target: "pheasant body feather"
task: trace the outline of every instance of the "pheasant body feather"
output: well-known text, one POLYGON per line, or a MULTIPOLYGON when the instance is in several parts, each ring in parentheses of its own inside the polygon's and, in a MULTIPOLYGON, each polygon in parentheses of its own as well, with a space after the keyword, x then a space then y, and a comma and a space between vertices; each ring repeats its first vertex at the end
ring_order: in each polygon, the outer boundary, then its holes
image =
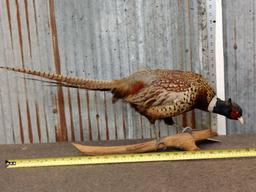
MULTIPOLYGON (((213 88, 201 75, 190 72, 170 70, 159 69, 157 70, 148 70, 141 72, 136 73, 131 76, 120 80, 120 85, 125 84, 127 85, 127 82, 133 82, 128 86, 137 88, 137 83, 144 86, 138 86, 140 89, 136 89, 136 92, 127 92, 120 97, 122 99, 126 102, 130 103, 136 110, 147 117, 152 121, 159 119, 163 119, 169 117, 175 116, 190 110, 194 108, 199 108, 203 110, 207 110, 208 105, 213 97, 215 96, 215 92, 213 88)), ((119 96, 120 94, 115 95, 115 93, 123 92, 123 85, 118 87, 113 91, 115 96, 119 96)))

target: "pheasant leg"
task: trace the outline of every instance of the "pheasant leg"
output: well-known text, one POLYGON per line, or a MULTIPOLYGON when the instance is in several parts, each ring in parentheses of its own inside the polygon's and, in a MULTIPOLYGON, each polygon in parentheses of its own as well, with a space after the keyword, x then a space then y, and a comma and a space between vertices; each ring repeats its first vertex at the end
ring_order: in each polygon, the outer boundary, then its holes
POLYGON ((159 126, 157 126, 154 124, 152 124, 155 134, 156 140, 157 141, 156 144, 156 151, 157 151, 160 145, 164 145, 165 147, 162 149, 165 150, 167 148, 165 144, 162 140, 160 136, 160 130, 159 126))
POLYGON ((160 129, 158 125, 157 127, 154 123, 153 125, 152 123, 154 131, 156 140, 159 141, 160 141, 160 129))

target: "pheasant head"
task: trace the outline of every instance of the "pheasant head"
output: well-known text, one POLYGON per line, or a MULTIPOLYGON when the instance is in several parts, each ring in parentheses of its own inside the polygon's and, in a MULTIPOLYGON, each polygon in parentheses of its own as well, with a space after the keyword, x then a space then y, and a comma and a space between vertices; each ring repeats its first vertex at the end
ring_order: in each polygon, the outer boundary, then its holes
POLYGON ((243 121, 242 112, 243 114, 241 107, 236 103, 231 100, 231 98, 228 98, 230 99, 224 101, 220 99, 215 96, 210 103, 208 107, 208 111, 222 115, 230 119, 235 120, 239 120, 241 124, 244 124, 244 119, 243 121))

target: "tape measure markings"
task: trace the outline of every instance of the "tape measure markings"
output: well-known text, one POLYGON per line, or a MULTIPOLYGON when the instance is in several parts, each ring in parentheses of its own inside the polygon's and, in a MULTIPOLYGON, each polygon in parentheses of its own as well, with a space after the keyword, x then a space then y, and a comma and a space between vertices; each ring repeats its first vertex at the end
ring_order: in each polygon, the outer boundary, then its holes
POLYGON ((105 164, 122 163, 146 162, 163 161, 170 161, 189 160, 212 159, 230 158, 249 157, 256 157, 256 148, 241 148, 239 149, 229 149, 213 150, 191 151, 169 152, 144 153, 138 154, 117 154, 113 155, 93 156, 80 156, 58 157, 42 158, 26 159, 6 160, 6 164, 7 168, 32 167, 56 166, 77 165, 105 164))
MULTIPOLYGON (((207 30, 208 38, 207 36, 208 42, 208 60, 210 75, 210 80, 213 85, 216 83, 216 72, 215 74, 216 60, 215 55, 216 49, 215 44, 216 38, 215 40, 216 28, 216 0, 207 0, 206 2, 207 8, 206 6, 207 18, 207 30)), ((211 117, 211 125, 212 129, 217 129, 217 116, 216 114, 212 114, 211 117)))

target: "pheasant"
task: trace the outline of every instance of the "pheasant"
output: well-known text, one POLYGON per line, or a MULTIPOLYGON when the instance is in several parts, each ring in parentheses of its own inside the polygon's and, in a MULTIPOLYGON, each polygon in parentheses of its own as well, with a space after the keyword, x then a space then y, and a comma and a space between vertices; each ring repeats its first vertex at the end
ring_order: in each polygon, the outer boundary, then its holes
MULTIPOLYGON (((217 97, 214 88, 199 74, 187 71, 160 69, 153 70, 149 69, 136 72, 127 77, 116 80, 94 80, 85 78, 66 76, 48 72, 44 72, 23 68, 1 67, 0 68, 37 76, 52 80, 61 85, 64 86, 103 91, 111 91, 113 94, 113 102, 121 99, 125 102, 129 103, 136 111, 143 115, 154 125, 156 120, 164 120, 166 124, 173 124, 172 116, 173 117, 194 109, 198 109, 219 114, 234 120, 239 120, 243 125, 242 111, 241 107, 230 99, 224 101, 217 97)), ((158 133, 155 137, 159 138, 158 133)))

